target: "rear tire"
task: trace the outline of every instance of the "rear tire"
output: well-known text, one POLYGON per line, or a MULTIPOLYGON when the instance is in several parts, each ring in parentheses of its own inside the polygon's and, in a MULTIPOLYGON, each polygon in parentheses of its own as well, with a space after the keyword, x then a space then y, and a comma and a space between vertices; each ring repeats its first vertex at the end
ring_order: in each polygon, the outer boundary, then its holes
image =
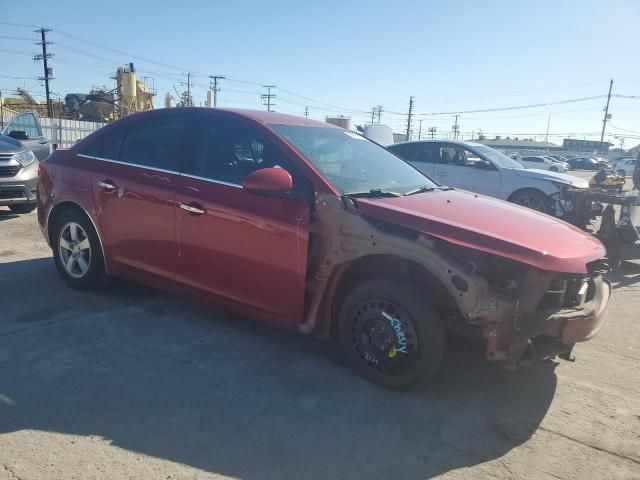
POLYGON ((9 207, 12 213, 19 214, 27 214, 35 210, 36 206, 35 204, 13 204, 15 205, 10 205, 9 207))
POLYGON ((71 287, 82 290, 102 288, 108 284, 108 276, 106 272, 103 254, 98 236, 91 222, 84 213, 74 209, 69 209, 60 214, 55 222, 50 240, 55 264, 61 276, 71 287))
POLYGON ((444 349, 444 333, 442 323, 439 316, 426 299, 424 294, 409 284, 399 284, 383 279, 364 281, 355 287, 347 296, 341 306, 339 314, 339 331, 340 343, 344 354, 353 367, 368 380, 377 385, 394 390, 404 390, 419 384, 424 384, 430 381, 438 371, 442 360, 444 349))

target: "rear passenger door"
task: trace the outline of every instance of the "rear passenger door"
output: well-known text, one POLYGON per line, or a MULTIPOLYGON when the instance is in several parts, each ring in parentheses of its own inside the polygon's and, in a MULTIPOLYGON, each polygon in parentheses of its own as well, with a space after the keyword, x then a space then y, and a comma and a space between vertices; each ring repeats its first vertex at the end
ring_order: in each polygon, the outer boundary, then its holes
POLYGON ((86 157, 90 164, 92 184, 98 219, 103 235, 104 248, 109 262, 117 268, 131 269, 167 278, 175 278, 177 251, 174 232, 175 194, 186 130, 186 116, 181 112, 177 111, 138 120, 129 119, 104 132, 82 155, 86 157))

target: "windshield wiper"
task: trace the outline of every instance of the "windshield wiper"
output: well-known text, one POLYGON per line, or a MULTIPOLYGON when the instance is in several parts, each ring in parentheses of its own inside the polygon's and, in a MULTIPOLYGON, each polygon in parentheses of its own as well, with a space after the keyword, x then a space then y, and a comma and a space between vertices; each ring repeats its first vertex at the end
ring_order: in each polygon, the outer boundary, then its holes
POLYGON ((404 193, 404 196, 414 195, 415 194, 433 191, 437 188, 436 187, 432 187, 422 186, 404 193))
POLYGON ((366 198, 389 197, 400 197, 401 194, 392 191, 381 189, 375 188, 367 191, 349 192, 344 193, 344 197, 345 196, 356 198, 360 198, 364 197, 366 198))

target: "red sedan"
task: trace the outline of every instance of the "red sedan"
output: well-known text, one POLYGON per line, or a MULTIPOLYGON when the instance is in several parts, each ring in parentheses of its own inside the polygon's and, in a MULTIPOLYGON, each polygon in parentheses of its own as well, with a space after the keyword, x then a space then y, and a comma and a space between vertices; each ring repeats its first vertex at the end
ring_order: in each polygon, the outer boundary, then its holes
POLYGON ((60 274, 72 287, 83 289, 104 286, 110 277, 124 277, 170 291, 185 292, 274 325, 338 339, 349 361, 369 380, 389 388, 405 388, 434 376, 443 357, 445 329, 485 339, 487 357, 516 367, 535 358, 568 357, 575 343, 591 338, 602 325, 611 290, 599 262, 606 252, 598 240, 552 217, 504 202, 439 185, 386 149, 354 133, 321 122, 274 113, 236 110, 184 108, 159 110, 128 116, 103 128, 67 150, 58 150, 39 166, 38 219, 60 274))

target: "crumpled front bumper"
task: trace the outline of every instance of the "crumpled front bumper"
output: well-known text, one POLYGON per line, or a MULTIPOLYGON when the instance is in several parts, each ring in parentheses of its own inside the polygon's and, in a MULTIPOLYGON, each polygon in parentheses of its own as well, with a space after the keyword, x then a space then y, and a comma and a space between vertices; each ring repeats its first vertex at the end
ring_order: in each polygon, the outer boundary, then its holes
POLYGON ((600 330, 605 320, 612 289, 610 282, 601 276, 591 280, 594 283, 595 291, 593 298, 582 305, 582 310, 577 312, 564 314, 560 313, 556 314, 553 320, 557 322, 564 322, 561 339, 564 344, 571 344, 588 340, 595 336, 600 330))
POLYGON ((548 359, 559 355, 563 358, 568 358, 575 343, 591 340, 600 330, 605 320, 612 289, 610 282, 602 276, 598 275, 588 280, 588 288, 589 296, 576 305, 566 308, 550 308, 534 312, 519 318, 514 317, 512 322, 504 322, 500 325, 492 324, 485 328, 484 335, 487 340, 487 359, 497 361, 506 361, 508 366, 514 368, 527 363, 534 359, 548 359))

